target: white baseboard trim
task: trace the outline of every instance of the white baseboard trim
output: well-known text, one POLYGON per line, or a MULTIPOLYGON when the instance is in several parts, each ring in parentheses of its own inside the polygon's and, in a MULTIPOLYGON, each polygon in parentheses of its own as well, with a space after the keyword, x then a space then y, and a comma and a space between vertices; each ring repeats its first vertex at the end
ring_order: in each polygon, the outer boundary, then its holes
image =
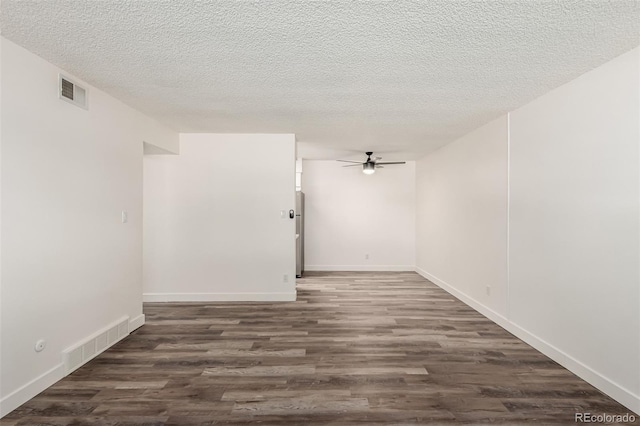
POLYGON ((295 301, 297 297, 297 292, 283 292, 279 293, 143 293, 143 302, 262 302, 295 301))
POLYGON ((3 417, 41 392, 51 386, 64 377, 64 364, 60 363, 48 371, 19 388, 0 400, 0 418, 3 417))
POLYGON ((139 328, 145 324, 145 314, 141 314, 136 317, 130 320, 129 323, 129 333, 130 333, 139 328))
POLYGON ((523 328, 464 293, 459 291, 444 281, 416 266, 415 271, 422 276, 432 282, 514 335, 550 358, 631 410, 640 415, 640 396, 614 382, 546 341, 523 328))
POLYGON ((415 266, 411 265, 305 265, 305 271, 335 271, 346 272, 350 271, 361 272, 382 272, 386 271, 401 272, 411 272, 415 271, 415 266))

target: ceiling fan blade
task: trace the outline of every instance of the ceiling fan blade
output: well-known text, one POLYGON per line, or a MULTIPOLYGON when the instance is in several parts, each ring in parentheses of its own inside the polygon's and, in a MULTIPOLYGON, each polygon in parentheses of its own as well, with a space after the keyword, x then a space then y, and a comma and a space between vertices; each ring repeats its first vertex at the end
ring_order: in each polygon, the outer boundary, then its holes
POLYGON ((370 160, 373 162, 377 162, 383 158, 381 157, 374 157, 370 160))
POLYGON ((359 164, 363 164, 363 163, 358 161, 342 160, 335 160, 339 162, 355 163, 359 164))
POLYGON ((343 167, 347 167, 362 166, 362 163, 357 163, 359 164, 352 164, 341 166, 343 167))
POLYGON ((378 165, 382 165, 399 164, 406 164, 406 162, 382 162, 380 163, 375 163, 378 165))
POLYGON ((384 166, 378 165, 376 164, 375 168, 378 169, 384 168, 384 166))

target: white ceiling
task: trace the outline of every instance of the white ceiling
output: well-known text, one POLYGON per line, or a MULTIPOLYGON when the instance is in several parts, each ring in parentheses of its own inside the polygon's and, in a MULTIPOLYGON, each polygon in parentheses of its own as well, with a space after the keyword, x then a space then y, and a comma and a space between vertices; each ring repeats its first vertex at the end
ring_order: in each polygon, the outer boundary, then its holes
POLYGON ((385 160, 419 157, 498 116, 513 109, 640 44, 640 1, 532 1, 350 1, 313 2, 293 0, 271 1, 122 1, 2 0, 0 26, 2 35, 181 132, 296 133, 301 155, 306 158, 333 158, 370 150, 384 154, 385 160))

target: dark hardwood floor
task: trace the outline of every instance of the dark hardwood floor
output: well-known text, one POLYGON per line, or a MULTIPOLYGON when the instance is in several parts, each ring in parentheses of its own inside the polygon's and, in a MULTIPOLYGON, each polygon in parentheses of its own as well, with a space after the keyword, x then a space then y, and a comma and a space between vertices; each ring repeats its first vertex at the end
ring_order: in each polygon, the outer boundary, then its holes
POLYGON ((471 424, 496 423, 513 425, 532 424, 574 424, 574 412, 624 414, 630 411, 415 273, 333 273, 308 273, 298 284, 298 301, 281 303, 195 303, 145 304, 146 325, 103 354, 2 419, 1 425, 191 425, 228 424, 295 425, 318 424, 471 424))

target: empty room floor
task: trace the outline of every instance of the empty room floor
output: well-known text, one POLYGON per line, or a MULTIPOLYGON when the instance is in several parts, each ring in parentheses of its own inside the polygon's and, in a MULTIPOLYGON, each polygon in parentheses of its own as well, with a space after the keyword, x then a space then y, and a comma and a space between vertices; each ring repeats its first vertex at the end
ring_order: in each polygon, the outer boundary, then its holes
POLYGON ((522 424, 574 424, 574 412, 624 414, 630 411, 414 272, 316 272, 298 280, 298 302, 269 303, 193 303, 145 304, 146 325, 106 352, 0 420, 1 425, 81 425, 337 424, 477 424, 481 423, 522 424))

